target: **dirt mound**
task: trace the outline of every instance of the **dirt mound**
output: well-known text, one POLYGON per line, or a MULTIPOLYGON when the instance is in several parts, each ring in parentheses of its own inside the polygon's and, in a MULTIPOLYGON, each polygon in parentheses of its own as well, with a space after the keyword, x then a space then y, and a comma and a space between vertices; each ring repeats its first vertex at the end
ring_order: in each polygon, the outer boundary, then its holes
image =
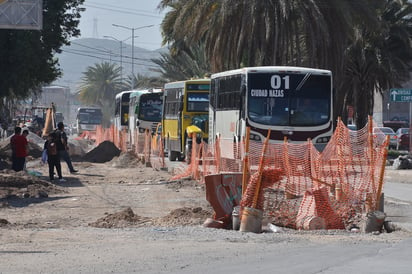
POLYGON ((126 153, 121 153, 119 156, 112 159, 111 162, 112 167, 121 168, 133 167, 137 167, 140 161, 139 160, 133 153, 134 152, 124 152, 126 153))
POLYGON ((84 161, 92 162, 97 163, 104 163, 112 160, 114 157, 119 156, 121 151, 111 142, 109 141, 104 141, 95 148, 90 151, 84 155, 83 160, 84 161))
POLYGON ((29 156, 31 156, 35 158, 40 158, 42 154, 43 148, 44 147, 41 147, 35 143, 28 142, 29 150, 29 156))
MULTIPOLYGON (((7 141, 7 140, 0 143, 0 157, 4 159, 10 159, 11 161, 11 149, 10 140, 7 141)), ((36 143, 34 143, 29 140, 28 144, 29 150, 29 156, 31 156, 35 158, 37 158, 41 157, 42 152, 43 148, 36 143)))
POLYGON ((167 215, 163 217, 153 219, 148 217, 142 217, 134 213, 130 207, 126 209, 117 213, 109 214, 105 217, 99 219, 95 222, 88 224, 91 226, 99 228, 114 228, 137 227, 148 226, 152 225, 161 226, 173 226, 196 225, 202 225, 208 217, 212 217, 213 213, 209 211, 204 210, 200 207, 193 208, 185 207, 173 210, 167 215))
POLYGON ((23 171, 19 172, 15 172, 10 170, 5 170, 0 173, 0 199, 17 197, 18 198, 46 198, 50 194, 56 194, 64 192, 61 188, 50 183, 49 182, 34 176, 29 175, 23 171))
POLYGON ((68 142, 70 156, 73 158, 82 158, 92 147, 93 149, 94 144, 92 141, 84 139, 69 139, 69 144, 68 142))
POLYGON ((88 225, 99 228, 117 228, 128 227, 141 226, 149 222, 150 222, 150 218, 144 217, 139 216, 135 214, 130 207, 119 212, 107 215, 107 216, 99 219, 95 222, 88 225))
POLYGON ((167 215, 163 217, 157 219, 152 222, 156 225, 165 226, 172 226, 193 225, 202 225, 208 217, 212 217, 213 213, 209 211, 205 210, 200 207, 191 208, 187 207, 182 207, 184 208, 179 208, 172 211, 167 215))

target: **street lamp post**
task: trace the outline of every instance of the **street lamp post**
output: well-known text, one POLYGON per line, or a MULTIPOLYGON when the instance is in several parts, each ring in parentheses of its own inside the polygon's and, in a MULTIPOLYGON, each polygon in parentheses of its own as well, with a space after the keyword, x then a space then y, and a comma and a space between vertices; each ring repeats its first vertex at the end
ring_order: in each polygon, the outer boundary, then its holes
MULTIPOLYGON (((105 38, 109 38, 119 42, 120 44, 120 64, 121 76, 121 80, 123 83, 122 70, 122 56, 123 42, 133 37, 129 36, 128 38, 121 40, 118 39, 112 36, 102 36, 105 38)), ((136 36, 134 37, 138 37, 140 36, 136 36)))
POLYGON ((130 88, 134 89, 134 84, 135 86, 134 79, 135 78, 134 71, 134 36, 134 31, 139 29, 146 28, 154 26, 155 25, 150 25, 133 28, 121 25, 116 24, 112 24, 112 26, 127 29, 132 31, 132 87, 130 88))

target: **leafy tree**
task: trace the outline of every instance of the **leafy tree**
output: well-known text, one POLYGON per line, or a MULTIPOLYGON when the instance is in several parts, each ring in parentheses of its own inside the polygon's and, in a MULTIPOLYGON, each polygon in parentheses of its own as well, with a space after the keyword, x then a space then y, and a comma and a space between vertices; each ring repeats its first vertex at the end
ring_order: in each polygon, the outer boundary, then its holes
POLYGON ((174 54, 172 52, 166 53, 162 53, 160 59, 153 59, 151 60, 161 68, 153 71, 159 72, 163 78, 170 82, 171 81, 176 81, 188 79, 193 78, 202 78, 209 74, 210 74, 210 63, 205 54, 204 44, 198 43, 190 48, 180 51, 174 54))
POLYGON ((121 68, 117 65, 113 63, 104 62, 102 63, 87 67, 87 71, 83 72, 82 82, 78 90, 79 99, 83 104, 97 106, 102 108, 103 116, 103 124, 106 126, 110 125, 110 119, 114 112, 114 102, 116 94, 126 88, 124 84, 121 81, 121 68))
POLYGON ((171 44, 172 51, 184 50, 203 40, 205 44, 206 57, 210 60, 212 72, 217 72, 247 66, 272 65, 292 65, 316 67, 342 71, 341 67, 344 50, 351 35, 353 24, 358 21, 377 20, 369 0, 352 1, 348 0, 333 0, 329 1, 317 0, 228 0, 218 1, 202 0, 198 1, 190 0, 162 0, 159 7, 170 9, 162 23, 164 42, 171 44))
POLYGON ((152 88, 161 87, 164 85, 165 81, 164 79, 157 77, 149 77, 139 74, 138 74, 134 76, 132 75, 128 75, 128 76, 124 84, 125 84, 125 88, 130 90, 137 89, 145 89, 152 88), (133 84, 135 86, 132 88, 133 84))
POLYGON ((372 114, 375 91, 381 93, 390 86, 405 80, 409 73, 411 42, 411 32, 410 25, 411 11, 407 0, 333 0, 329 1, 317 0, 270 0, 266 1, 254 0, 224 0, 220 1, 198 0, 162 0, 158 7, 170 9, 162 23, 164 43, 170 43, 172 55, 189 49, 202 40, 205 44, 205 53, 211 64, 211 71, 215 72, 247 66, 270 65, 294 65, 329 69, 333 71, 337 98, 335 116, 342 116, 347 104, 354 104, 358 119, 358 126, 363 124, 368 114, 372 114))
MULTIPOLYGON (((137 73, 137 77, 135 77, 134 81, 135 85, 135 89, 143 89, 156 88, 160 88, 164 86, 165 82, 166 82, 164 78, 160 77, 149 77, 138 74, 137 73)), ((132 80, 130 75, 127 80, 127 85, 131 87, 132 80)))
POLYGON ((79 36, 80 32, 78 28, 80 12, 84 10, 80 6, 85 0, 43 0, 43 30, 18 30, 0 29, 0 98, 10 96, 20 98, 26 98, 32 91, 39 90, 41 85, 50 83, 60 76, 61 72, 54 54, 61 52, 60 48, 64 45, 70 45, 69 38, 79 36))
MULTIPOLYGON (((366 124, 368 115, 372 115, 375 95, 381 95, 392 87, 399 86, 404 82, 409 79, 409 74, 410 64, 412 60, 412 21, 411 17, 412 13, 412 5, 406 0, 395 1, 391 0, 385 0, 383 5, 378 10, 378 15, 381 19, 379 26, 379 31, 374 31, 364 26, 356 26, 354 38, 345 52, 345 71, 343 81, 340 89, 347 92, 339 94, 345 98, 338 98, 337 102, 345 102, 344 107, 348 104, 353 105, 355 110, 355 118, 358 128, 362 127, 366 124)), ((341 113, 344 113, 344 109, 341 109, 341 113)))

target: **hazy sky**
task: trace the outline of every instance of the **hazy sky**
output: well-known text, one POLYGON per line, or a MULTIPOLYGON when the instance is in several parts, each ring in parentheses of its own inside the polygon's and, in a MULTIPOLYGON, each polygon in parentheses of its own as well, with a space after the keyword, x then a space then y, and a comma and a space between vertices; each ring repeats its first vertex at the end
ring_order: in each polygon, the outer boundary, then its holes
POLYGON ((102 36, 111 36, 119 40, 129 39, 123 42, 125 43, 132 44, 132 30, 112 26, 112 24, 122 25, 129 28, 137 28, 149 25, 155 25, 152 27, 139 29, 134 31, 134 35, 140 37, 135 37, 134 42, 135 46, 152 50, 160 48, 162 42, 160 27, 165 12, 160 13, 156 8, 160 1, 158 0, 85 0, 84 5, 86 11, 82 13, 79 26, 81 31, 81 38, 105 38, 102 36))

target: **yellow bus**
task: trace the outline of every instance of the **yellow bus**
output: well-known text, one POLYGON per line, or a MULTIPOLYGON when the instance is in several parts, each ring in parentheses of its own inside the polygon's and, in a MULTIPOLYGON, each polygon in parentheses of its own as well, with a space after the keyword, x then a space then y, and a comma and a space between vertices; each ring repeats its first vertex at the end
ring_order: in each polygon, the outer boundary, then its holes
POLYGON ((208 142, 208 115, 209 97, 210 79, 197 79, 195 80, 189 80, 167 83, 164 87, 164 91, 162 119, 162 136, 165 143, 164 147, 170 161, 174 161, 177 159, 180 161, 186 160, 189 164, 191 160, 192 145, 194 140, 199 144, 203 141, 208 142))

